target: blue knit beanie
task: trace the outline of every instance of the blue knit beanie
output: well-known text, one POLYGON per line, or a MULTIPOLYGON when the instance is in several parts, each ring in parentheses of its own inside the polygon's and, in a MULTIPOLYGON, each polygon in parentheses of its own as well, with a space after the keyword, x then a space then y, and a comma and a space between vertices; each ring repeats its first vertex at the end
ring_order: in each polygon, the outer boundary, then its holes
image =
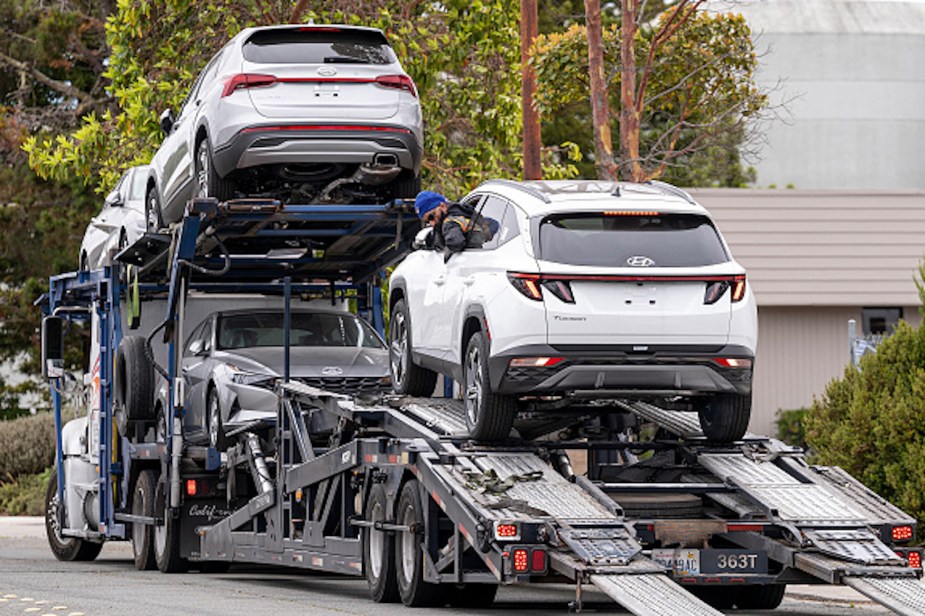
POLYGON ((438 193, 431 191, 420 191, 416 197, 414 207, 419 218, 423 218, 425 214, 437 208, 443 203, 447 201, 446 197, 438 193))

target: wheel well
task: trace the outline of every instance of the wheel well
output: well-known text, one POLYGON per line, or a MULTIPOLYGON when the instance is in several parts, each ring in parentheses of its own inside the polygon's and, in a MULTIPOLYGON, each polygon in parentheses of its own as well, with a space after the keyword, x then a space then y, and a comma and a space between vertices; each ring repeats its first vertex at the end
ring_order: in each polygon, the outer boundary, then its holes
POLYGON ((195 140, 195 153, 198 153, 198 149, 201 144, 208 136, 205 126, 200 126, 197 132, 195 140))
POLYGON ((463 326, 461 344, 461 349, 460 358, 466 353, 466 346, 474 333, 481 331, 481 320, 476 316, 471 314, 466 320, 463 326))
POLYGON ((394 306, 399 300, 404 299, 404 291, 400 287, 396 287, 391 293, 389 300, 389 306, 391 310, 394 306))

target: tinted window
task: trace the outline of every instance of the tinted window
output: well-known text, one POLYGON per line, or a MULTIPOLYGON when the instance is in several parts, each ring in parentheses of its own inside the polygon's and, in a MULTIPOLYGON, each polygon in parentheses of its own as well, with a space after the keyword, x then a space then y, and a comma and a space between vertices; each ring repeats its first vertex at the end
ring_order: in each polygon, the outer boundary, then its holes
POLYGON ((711 221, 704 216, 687 214, 641 215, 608 215, 600 213, 566 214, 548 216, 539 224, 539 257, 549 261, 579 265, 626 267, 630 258, 645 257, 652 260, 651 267, 695 267, 727 262, 729 258, 711 221))
POLYGON ((194 342, 201 338, 202 331, 206 324, 206 322, 202 322, 204 323, 199 324, 195 329, 190 335, 188 339, 185 351, 185 355, 189 356, 193 355, 191 348, 194 342))
POLYGON ((477 207, 476 211, 487 226, 487 232, 482 242, 483 234, 476 234, 470 235, 469 247, 474 248, 491 249, 495 248, 499 245, 500 237, 500 229, 507 207, 507 202, 499 197, 489 195, 482 204, 477 207))
MULTIPOLYGON (((294 346, 355 347, 382 348, 382 341, 370 326, 354 315, 348 314, 294 312, 291 316, 290 343, 294 346)), ((260 347, 283 346, 285 338, 284 319, 282 313, 255 313, 247 314, 220 316, 219 323, 218 349, 230 349, 260 347)))
POLYGON ((145 192, 147 180, 146 172, 140 170, 136 170, 132 177, 129 193, 127 199, 130 200, 143 200, 145 196, 145 192))
POLYGON ((259 31, 253 34, 243 46, 243 55, 247 61, 266 64, 283 63, 332 64, 344 63, 359 64, 388 64, 396 61, 396 56, 381 33, 351 30, 333 31, 291 29, 259 31))

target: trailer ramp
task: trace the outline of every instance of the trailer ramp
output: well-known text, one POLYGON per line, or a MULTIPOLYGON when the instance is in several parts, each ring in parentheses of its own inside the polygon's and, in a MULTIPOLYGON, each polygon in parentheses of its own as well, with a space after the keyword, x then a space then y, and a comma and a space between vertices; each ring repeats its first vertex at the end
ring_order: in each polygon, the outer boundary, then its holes
POLYGON ((659 574, 614 575, 592 574, 590 579, 594 585, 618 603, 637 616, 676 616, 682 614, 686 616, 719 616, 723 614, 701 601, 689 593, 665 575, 659 574))
POLYGON ((888 577, 849 577, 844 577, 844 583, 865 595, 871 599, 898 614, 905 616, 920 616, 925 613, 925 585, 913 577, 892 578, 888 577))

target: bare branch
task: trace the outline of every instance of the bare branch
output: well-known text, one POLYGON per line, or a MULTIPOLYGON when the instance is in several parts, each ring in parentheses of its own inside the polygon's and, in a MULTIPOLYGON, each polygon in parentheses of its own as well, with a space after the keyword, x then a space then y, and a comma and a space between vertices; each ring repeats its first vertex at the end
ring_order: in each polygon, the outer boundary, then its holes
POLYGON ((18 71, 30 73, 35 80, 49 88, 67 96, 83 102, 87 101, 90 97, 87 93, 67 83, 53 79, 35 68, 25 63, 0 52, 0 63, 4 63, 18 71))

